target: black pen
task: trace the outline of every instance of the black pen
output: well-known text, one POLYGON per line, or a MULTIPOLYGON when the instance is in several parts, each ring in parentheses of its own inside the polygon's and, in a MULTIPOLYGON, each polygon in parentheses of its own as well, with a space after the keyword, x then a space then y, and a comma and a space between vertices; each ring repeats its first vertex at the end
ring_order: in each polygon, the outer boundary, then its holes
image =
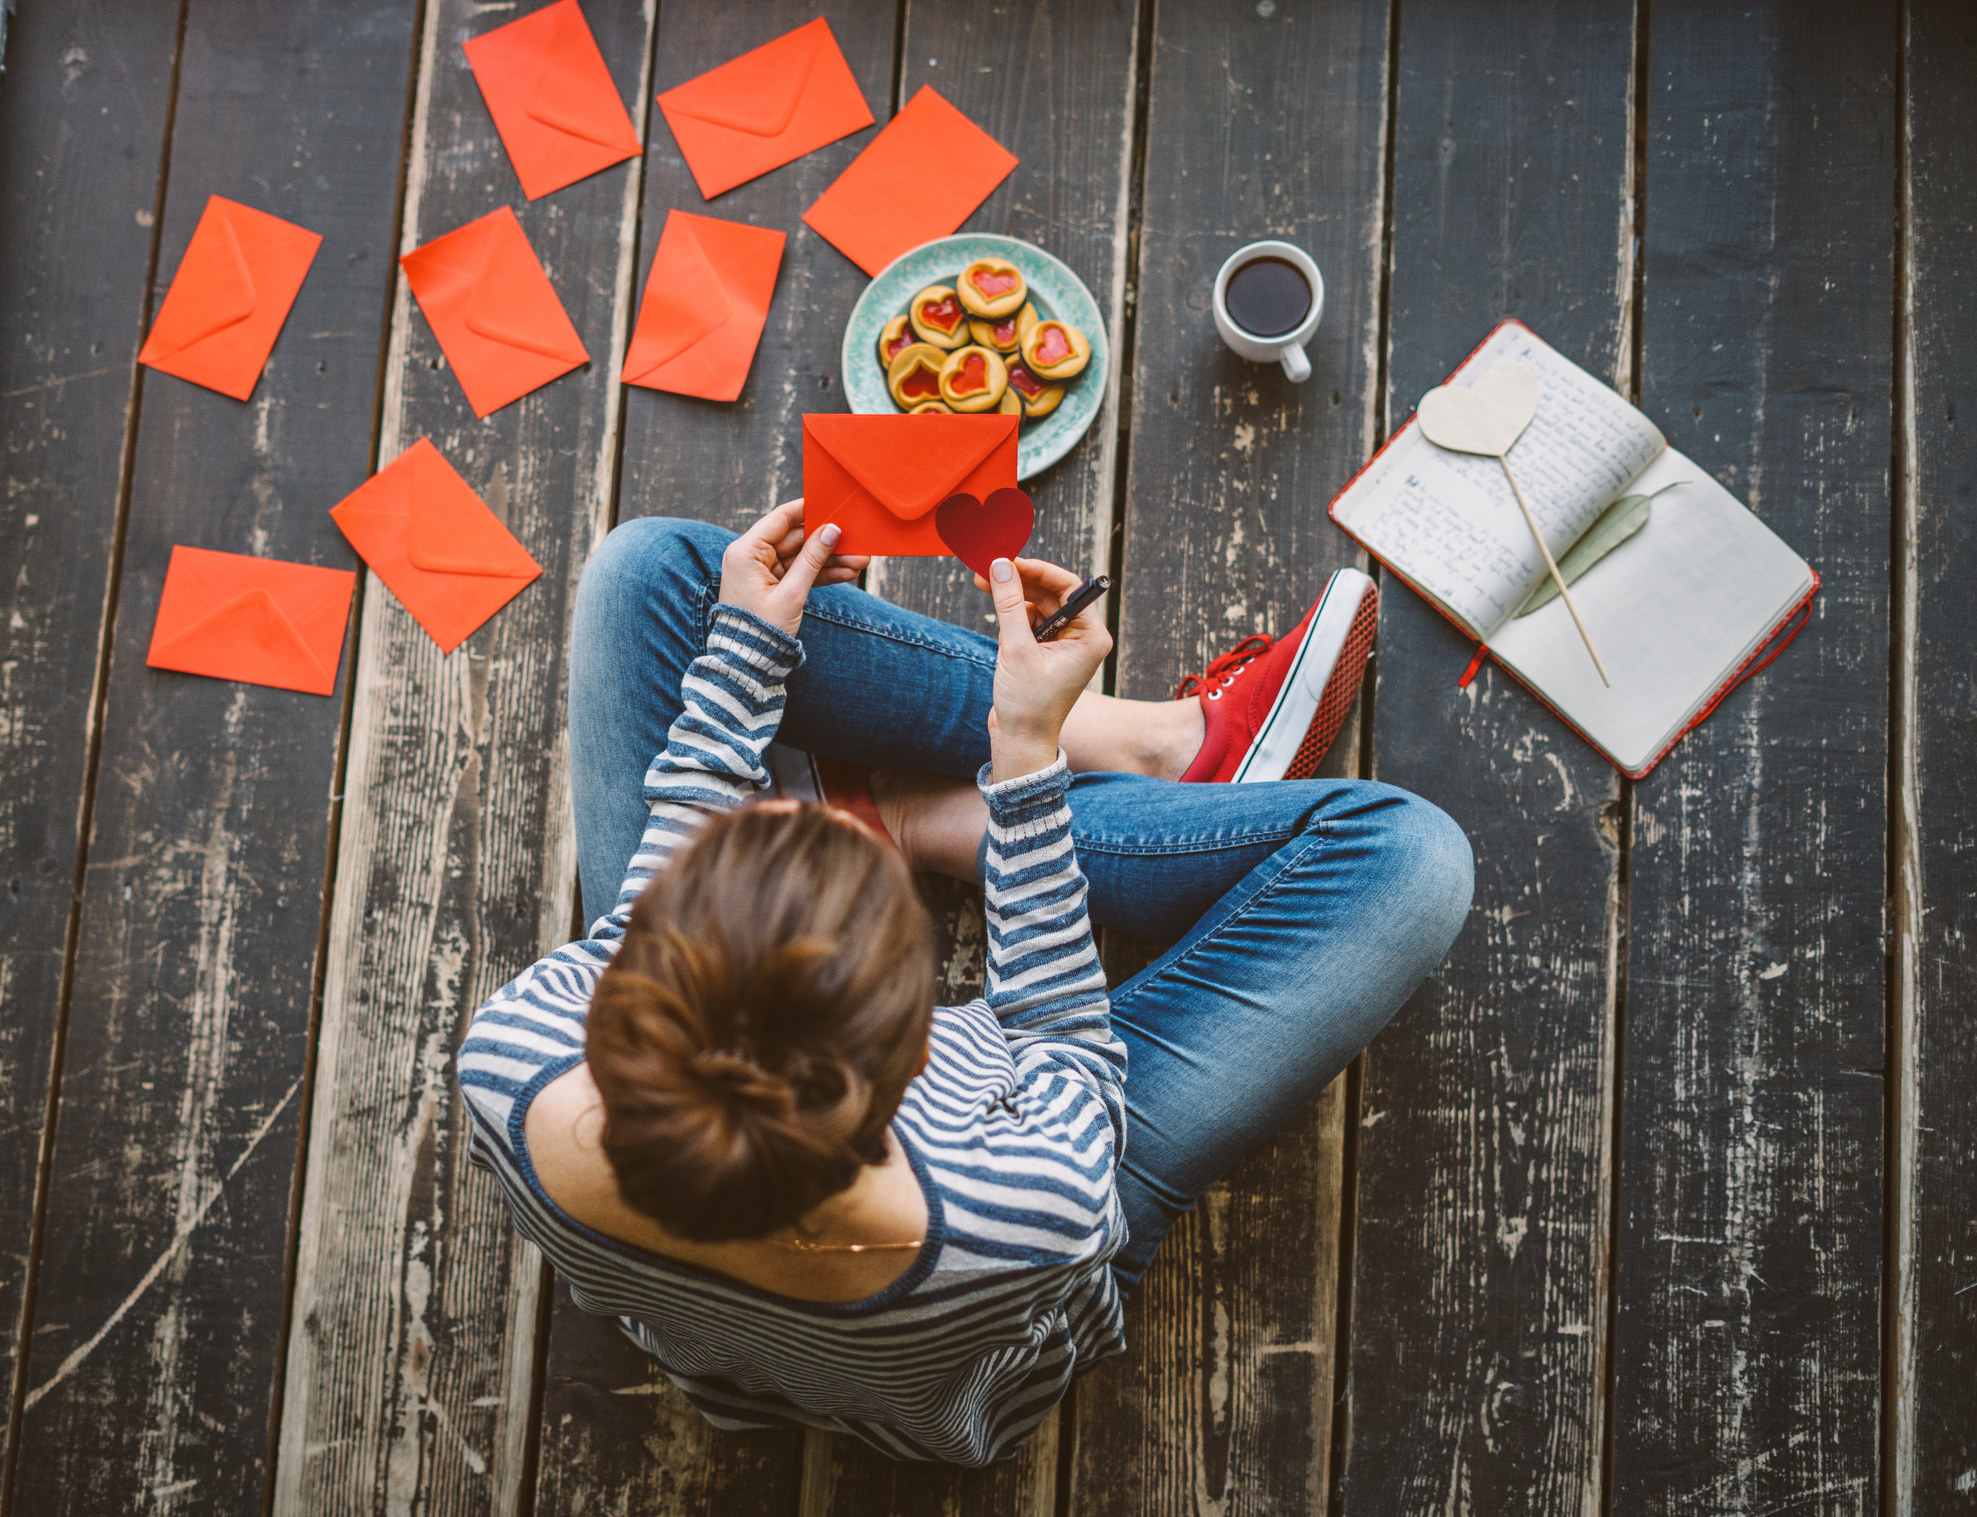
POLYGON ((1109 576, 1099 575, 1086 580, 1064 603, 1059 610, 1038 625, 1034 630, 1034 637, 1038 643, 1053 640, 1088 606, 1105 595, 1110 587, 1109 576))

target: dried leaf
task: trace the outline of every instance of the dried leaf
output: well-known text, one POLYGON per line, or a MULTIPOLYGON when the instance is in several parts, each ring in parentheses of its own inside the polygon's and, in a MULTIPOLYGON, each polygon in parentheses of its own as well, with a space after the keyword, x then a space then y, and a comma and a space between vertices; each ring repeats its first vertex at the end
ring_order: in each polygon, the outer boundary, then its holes
MULTIPOLYGON (((1652 498, 1688 481, 1674 481, 1647 495, 1630 495, 1619 498, 1607 508, 1558 561, 1559 571, 1567 585, 1575 584, 1594 564, 1641 530, 1647 524, 1652 498)), ((1516 614, 1520 618, 1533 612, 1558 596, 1558 584, 1548 576, 1539 584, 1516 614)))

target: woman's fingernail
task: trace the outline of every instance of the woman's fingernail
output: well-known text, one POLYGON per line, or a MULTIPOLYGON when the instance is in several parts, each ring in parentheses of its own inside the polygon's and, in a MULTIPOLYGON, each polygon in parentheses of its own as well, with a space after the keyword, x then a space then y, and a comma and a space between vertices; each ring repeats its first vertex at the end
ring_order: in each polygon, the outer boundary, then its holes
POLYGON ((992 561, 991 570, 991 578, 998 583, 1008 583, 1013 577, 1014 572, 1012 562, 1005 558, 998 558, 992 561))
POLYGON ((827 546, 835 545, 841 535, 841 529, 837 523, 828 523, 819 530, 819 538, 827 546))

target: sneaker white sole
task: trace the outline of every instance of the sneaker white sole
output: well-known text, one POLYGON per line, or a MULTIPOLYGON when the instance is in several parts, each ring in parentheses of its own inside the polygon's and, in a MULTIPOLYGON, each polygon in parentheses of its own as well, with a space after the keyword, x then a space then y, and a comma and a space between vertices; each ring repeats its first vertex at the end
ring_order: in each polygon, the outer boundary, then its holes
POLYGON ((1334 572, 1270 711, 1229 783, 1260 783, 1281 780, 1294 759, 1315 715, 1364 597, 1374 589, 1370 577, 1357 569, 1345 568, 1334 572))

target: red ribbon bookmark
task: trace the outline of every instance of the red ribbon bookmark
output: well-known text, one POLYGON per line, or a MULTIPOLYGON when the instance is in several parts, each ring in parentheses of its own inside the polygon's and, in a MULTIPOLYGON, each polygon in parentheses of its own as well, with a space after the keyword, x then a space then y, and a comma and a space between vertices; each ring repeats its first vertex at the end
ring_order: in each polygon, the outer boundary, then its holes
POLYGON ((1479 644, 1476 653, 1458 680, 1458 689, 1465 689, 1470 685, 1483 666, 1488 655, 1487 645, 1479 644))

